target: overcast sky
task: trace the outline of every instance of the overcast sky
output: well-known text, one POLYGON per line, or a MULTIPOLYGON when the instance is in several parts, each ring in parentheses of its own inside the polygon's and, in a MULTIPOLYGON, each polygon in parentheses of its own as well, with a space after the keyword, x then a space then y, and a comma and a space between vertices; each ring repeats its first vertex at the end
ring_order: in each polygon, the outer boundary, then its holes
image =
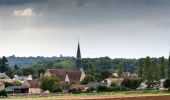
POLYGON ((156 57, 164 56, 167 57, 169 53, 170 49, 170 0, 0 0, 0 56, 7 56, 11 55, 22 56, 58 56, 61 54, 64 56, 75 56, 77 48, 78 36, 80 37, 80 42, 82 57, 97 57, 108 56, 112 58, 138 58, 147 56, 156 57))

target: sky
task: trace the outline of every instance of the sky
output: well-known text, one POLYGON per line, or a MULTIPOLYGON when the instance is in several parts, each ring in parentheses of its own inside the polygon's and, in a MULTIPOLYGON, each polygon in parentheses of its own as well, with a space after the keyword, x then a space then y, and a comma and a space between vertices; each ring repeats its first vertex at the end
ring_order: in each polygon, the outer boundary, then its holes
POLYGON ((170 50, 170 0, 0 0, 0 56, 8 56, 12 55, 21 56, 44 56, 48 57, 55 56, 60 56, 61 53, 64 56, 76 56, 77 44, 79 36, 82 58, 91 57, 91 58, 108 56, 112 58, 139 58, 149 56, 154 57, 158 57, 163 56, 168 57, 170 50))

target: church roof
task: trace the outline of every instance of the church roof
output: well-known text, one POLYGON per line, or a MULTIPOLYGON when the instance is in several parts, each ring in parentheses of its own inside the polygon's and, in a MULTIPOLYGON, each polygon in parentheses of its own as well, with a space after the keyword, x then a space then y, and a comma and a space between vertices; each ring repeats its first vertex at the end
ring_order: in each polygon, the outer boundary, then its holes
POLYGON ((49 69, 47 70, 51 73, 50 74, 57 76, 60 80, 61 81, 65 81, 65 79, 66 75, 67 75, 70 81, 80 81, 81 76, 82 72, 77 70, 71 70, 67 71, 69 70, 57 69, 49 69))

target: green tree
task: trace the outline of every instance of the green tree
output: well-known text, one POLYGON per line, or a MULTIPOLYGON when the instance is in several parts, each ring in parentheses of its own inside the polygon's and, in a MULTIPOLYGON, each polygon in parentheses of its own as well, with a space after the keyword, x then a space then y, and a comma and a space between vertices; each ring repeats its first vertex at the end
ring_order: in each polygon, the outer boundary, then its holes
POLYGON ((88 65, 88 72, 86 73, 93 75, 95 75, 94 68, 93 70, 93 65, 94 64, 90 63, 88 65))
POLYGON ((121 84, 122 86, 130 89, 135 89, 139 87, 142 81, 143 80, 137 79, 124 79, 121 84))
POLYGON ((85 76, 85 77, 81 82, 81 84, 88 84, 90 82, 95 82, 96 81, 94 76, 89 74, 85 76))
POLYGON ((41 83, 40 88, 45 91, 45 90, 49 90, 51 92, 60 92, 60 90, 62 86, 59 86, 62 84, 59 83, 59 79, 55 76, 50 76, 48 77, 46 76, 41 78, 41 83))
POLYGON ((160 70, 157 64, 157 62, 155 58, 151 59, 150 57, 146 57, 145 62, 145 69, 144 74, 145 72, 145 78, 147 81, 148 88, 153 88, 154 86, 155 85, 159 83, 160 77, 160 70))
POLYGON ((165 59, 166 58, 162 57, 160 59, 160 78, 164 79, 165 77, 165 59))
POLYGON ((14 81, 13 84, 13 86, 21 86, 22 84, 22 83, 18 81, 14 81))
POLYGON ((144 78, 144 59, 142 58, 138 60, 138 77, 142 79, 144 78))
POLYGON ((166 79, 163 85, 164 85, 165 88, 168 88, 169 92, 170 90, 170 79, 166 79))
POLYGON ((101 81, 105 79, 110 77, 112 74, 111 72, 107 71, 102 71, 104 72, 100 73, 100 79, 101 81))
POLYGON ((119 63, 118 66, 118 77, 121 78, 123 77, 123 71, 124 73, 123 68, 123 67, 121 63, 119 63))
POLYGON ((8 61, 4 55, 1 60, 0 58, 0 71, 1 73, 5 73, 10 77, 12 77, 12 69, 9 67, 8 62, 8 61))
POLYGON ((170 56, 169 54, 168 63, 168 79, 170 79, 170 56))
POLYGON ((153 79, 152 75, 153 73, 153 71, 151 63, 151 58, 147 56, 145 60, 145 68, 144 75, 145 73, 145 78, 147 81, 147 83, 148 87, 151 87, 153 79))

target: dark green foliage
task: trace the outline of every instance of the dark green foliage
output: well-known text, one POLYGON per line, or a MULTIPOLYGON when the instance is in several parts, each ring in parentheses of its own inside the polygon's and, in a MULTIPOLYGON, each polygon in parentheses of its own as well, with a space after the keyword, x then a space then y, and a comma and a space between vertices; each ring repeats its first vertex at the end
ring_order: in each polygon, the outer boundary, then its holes
POLYGON ((160 78, 163 78, 164 80, 165 76, 165 59, 166 58, 162 57, 160 59, 160 78))
POLYGON ((62 84, 61 84, 58 82, 57 82, 53 84, 51 92, 62 92, 63 88, 62 84))
POLYGON ((169 89, 170 91, 170 79, 166 79, 163 85, 164 85, 164 87, 169 89))
POLYGON ((5 83, 5 88, 9 86, 13 86, 13 83, 11 83, 5 82, 4 85, 5 83))
POLYGON ((131 89, 135 89, 139 87, 142 81, 143 80, 137 79, 124 79, 122 83, 121 82, 121 86, 131 89))
POLYGON ((72 88, 74 89, 71 89, 68 91, 74 94, 77 94, 82 92, 82 90, 78 88, 72 88))
POLYGON ((123 74, 124 70, 122 64, 120 64, 122 63, 118 64, 118 77, 121 78, 123 77, 123 74))
POLYGON ((168 79, 170 79, 170 56, 169 54, 168 63, 168 79))
POLYGON ((45 91, 45 90, 49 90, 51 92, 61 92, 62 89, 63 91, 63 86, 59 83, 59 79, 55 76, 52 76, 48 77, 42 77, 41 79, 41 83, 40 88, 45 91))
POLYGON ((11 84, 13 84, 13 86, 21 86, 22 84, 22 83, 18 81, 15 81, 11 84))
POLYGON ((7 92, 5 90, 1 90, 0 93, 0 98, 2 96, 3 97, 7 97, 7 92))
POLYGON ((97 92, 106 92, 110 91, 110 88, 106 86, 102 86, 101 85, 97 86, 96 90, 97 88, 97 92))
POLYGON ((119 86, 115 83, 113 81, 110 86, 111 87, 117 87, 119 86))
POLYGON ((102 58, 97 58, 93 59, 94 61, 94 67, 95 71, 100 73, 101 72, 106 71, 110 71, 108 70, 113 71, 113 66, 112 59, 108 57, 100 57, 102 58))
POLYGON ((103 71, 100 75, 100 79, 101 81, 107 78, 108 78, 113 74, 111 72, 107 71, 103 71))
POLYGON ((1 73, 5 73, 10 77, 12 77, 12 70, 10 66, 9 68, 8 61, 6 58, 6 57, 3 56, 1 60, 0 58, 0 71, 1 73))
POLYGON ((89 74, 85 76, 85 77, 81 82, 81 84, 88 84, 90 82, 95 82, 96 80, 95 81, 95 76, 89 74))
POLYGON ((143 80, 144 78, 144 58, 142 58, 138 60, 138 77, 142 78, 143 80))

